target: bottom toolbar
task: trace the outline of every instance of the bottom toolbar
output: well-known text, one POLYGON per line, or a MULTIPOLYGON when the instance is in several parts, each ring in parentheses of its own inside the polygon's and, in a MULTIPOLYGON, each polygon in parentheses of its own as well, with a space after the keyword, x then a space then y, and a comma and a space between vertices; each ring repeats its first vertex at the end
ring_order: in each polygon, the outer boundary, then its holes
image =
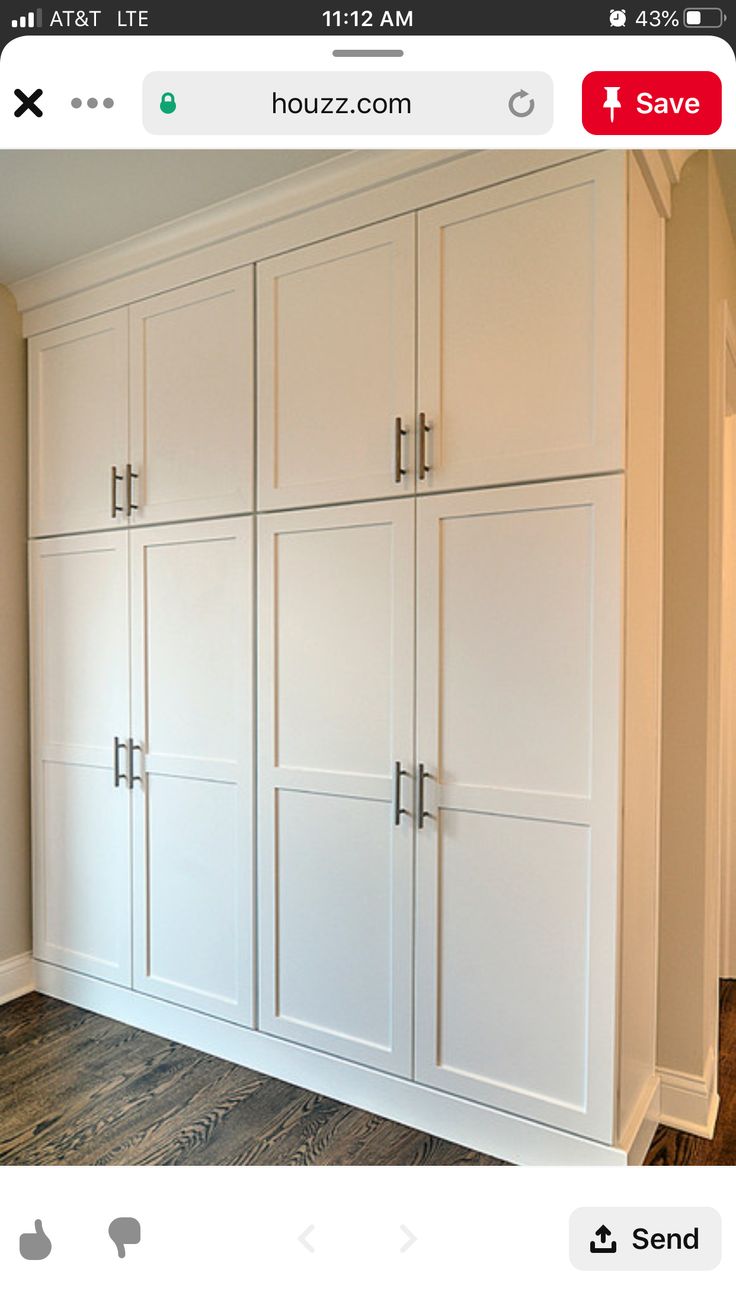
POLYGON ((35 1306, 53 1295, 76 1302, 81 1277, 113 1306, 175 1300, 186 1308, 237 1294, 237 1302, 294 1303, 322 1308, 355 1303, 461 1300, 475 1302, 481 1294, 523 1303, 563 1300, 571 1308, 589 1308, 591 1271, 596 1272, 596 1301, 606 1307, 620 1304, 620 1270, 652 1290, 652 1274, 667 1273, 668 1308, 691 1308, 693 1279, 671 1275, 678 1270, 708 1273, 708 1294, 732 1294, 736 1205, 729 1168, 689 1168, 330 1167, 0 1168, 0 1274, 5 1295, 35 1306))

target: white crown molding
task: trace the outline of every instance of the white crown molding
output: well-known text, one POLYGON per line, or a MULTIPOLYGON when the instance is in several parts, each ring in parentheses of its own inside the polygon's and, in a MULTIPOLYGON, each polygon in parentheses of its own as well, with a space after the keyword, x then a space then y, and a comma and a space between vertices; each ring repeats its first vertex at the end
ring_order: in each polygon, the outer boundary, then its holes
POLYGON ((10 288, 23 317, 23 335, 30 336, 279 254, 285 251, 526 175, 579 159, 596 151, 526 150, 479 151, 404 150, 373 152, 353 151, 123 241, 14 283, 10 288))
POLYGON ((10 289, 21 313, 184 255, 207 249, 288 217, 295 217, 334 202, 359 195, 387 183, 415 176, 448 162, 479 152, 471 151, 411 150, 361 151, 353 150, 148 230, 144 232, 12 283, 10 289))
POLYGON ((34 963, 31 953, 27 952, 0 962, 0 1004, 4 1004, 34 990, 35 986, 34 963))

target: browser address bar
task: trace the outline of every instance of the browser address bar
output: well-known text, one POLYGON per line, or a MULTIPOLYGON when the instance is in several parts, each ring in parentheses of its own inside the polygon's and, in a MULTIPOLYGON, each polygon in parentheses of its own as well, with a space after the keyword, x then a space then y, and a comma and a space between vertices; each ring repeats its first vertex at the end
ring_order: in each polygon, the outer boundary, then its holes
POLYGON ((143 86, 143 117, 146 130, 157 135, 314 135, 318 134, 355 136, 382 133, 438 136, 458 134, 536 136, 549 132, 553 121, 553 89, 550 75, 540 71, 466 72, 399 72, 268 72, 164 71, 147 74, 143 86))

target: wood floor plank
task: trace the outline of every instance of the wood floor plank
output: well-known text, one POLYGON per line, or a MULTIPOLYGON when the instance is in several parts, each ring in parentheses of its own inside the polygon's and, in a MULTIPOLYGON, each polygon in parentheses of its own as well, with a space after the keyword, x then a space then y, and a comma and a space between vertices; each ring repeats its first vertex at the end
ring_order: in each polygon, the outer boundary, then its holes
MULTIPOLYGON (((203 1053, 47 997, 32 993, 0 1008, 0 1165, 102 1165, 351 1166, 495 1166, 498 1160, 203 1053)), ((723 985, 721 1021, 721 1109, 716 1140, 709 1142, 661 1127, 645 1161, 650 1165, 736 1164, 736 981, 723 985)))

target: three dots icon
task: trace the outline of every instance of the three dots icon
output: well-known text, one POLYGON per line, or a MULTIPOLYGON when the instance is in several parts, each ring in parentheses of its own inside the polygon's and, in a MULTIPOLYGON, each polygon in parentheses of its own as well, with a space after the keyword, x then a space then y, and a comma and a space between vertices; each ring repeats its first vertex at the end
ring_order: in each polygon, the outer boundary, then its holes
MULTIPOLYGON (((71 99, 71 107, 75 109, 82 108, 84 101, 78 96, 71 99)), ((96 97, 89 97, 86 102, 86 106, 90 109, 94 109, 98 107, 99 102, 96 97)), ((114 99, 111 97, 105 97, 102 102, 104 108, 109 109, 114 106, 114 99)))

